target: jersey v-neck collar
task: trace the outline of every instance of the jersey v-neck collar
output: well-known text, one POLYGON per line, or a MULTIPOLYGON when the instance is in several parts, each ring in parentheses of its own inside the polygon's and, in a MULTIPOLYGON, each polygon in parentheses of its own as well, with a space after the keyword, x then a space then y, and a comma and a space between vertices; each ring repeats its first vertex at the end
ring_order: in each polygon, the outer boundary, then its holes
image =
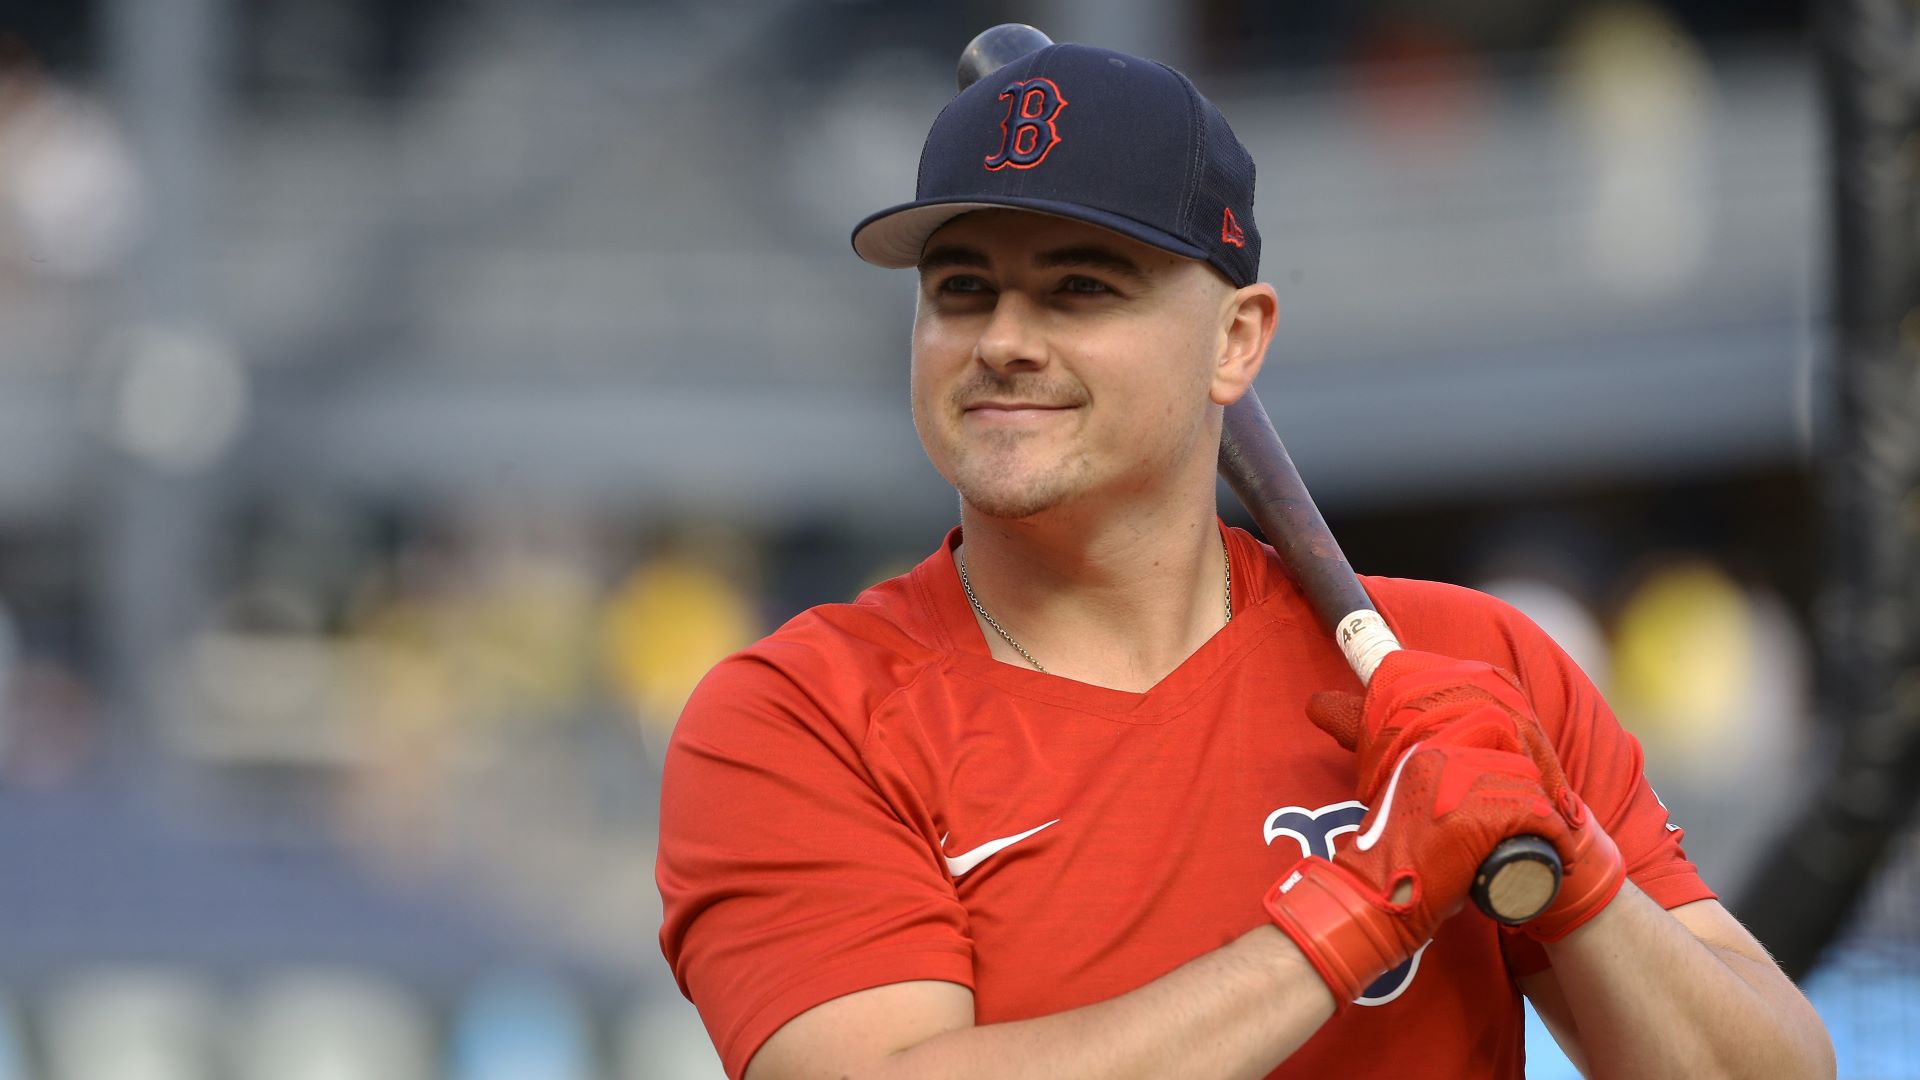
POLYGON ((984 681, 1007 693, 1117 721, 1148 724, 1168 722, 1207 697, 1207 690, 1283 626, 1296 625, 1299 615, 1288 601, 1298 599, 1290 580, 1275 571, 1266 548, 1246 532, 1217 522, 1227 546, 1234 593, 1234 617, 1164 678, 1143 693, 1116 690, 1002 662, 993 655, 961 585, 954 556, 962 534, 958 526, 949 532, 940 548, 911 572, 916 591, 944 655, 944 665, 951 674, 984 681))

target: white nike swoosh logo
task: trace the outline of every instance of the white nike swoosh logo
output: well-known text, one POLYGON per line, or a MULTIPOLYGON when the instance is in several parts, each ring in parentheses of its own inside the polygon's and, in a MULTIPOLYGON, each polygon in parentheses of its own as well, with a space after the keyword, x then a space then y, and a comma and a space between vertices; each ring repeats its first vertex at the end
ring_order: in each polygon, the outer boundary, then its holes
POLYGON ((1408 749, 1399 760, 1391 777, 1390 782, 1379 808, 1380 812, 1372 824, 1357 840, 1357 846, 1360 851, 1367 851, 1377 842, 1389 819, 1398 782, 1405 765, 1413 752, 1418 749, 1417 745, 1408 749))
MULTIPOLYGON (((944 856, 951 876, 957 878, 967 873, 989 857, 1016 843, 1021 841, 1058 822, 1061 819, 1055 819, 1021 833, 989 841, 957 856, 944 856)), ((941 842, 943 849, 946 839, 943 835, 941 842)))

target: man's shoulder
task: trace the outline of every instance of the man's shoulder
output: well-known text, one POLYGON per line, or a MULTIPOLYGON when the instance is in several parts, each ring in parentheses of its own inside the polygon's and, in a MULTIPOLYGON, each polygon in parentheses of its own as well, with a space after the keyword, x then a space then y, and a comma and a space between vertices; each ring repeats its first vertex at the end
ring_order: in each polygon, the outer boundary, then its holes
MULTIPOLYGON (((1358 575, 1364 589, 1398 634, 1415 627, 1424 631, 1430 623, 1451 627, 1478 620, 1502 619, 1519 614, 1507 604, 1490 595, 1469 588, 1433 580, 1369 575, 1358 575)), ((1277 550, 1241 528, 1228 531, 1249 560, 1253 579, 1248 584, 1256 601, 1281 604, 1305 625, 1319 625, 1322 621, 1277 550)), ((1241 585, 1236 579, 1236 597, 1241 585)))
POLYGON ((1510 667, 1548 641, 1545 634, 1524 614, 1504 600, 1471 588, 1433 580, 1364 576, 1363 585, 1405 646, 1451 655, 1469 656, 1510 667))
POLYGON ((1494 664, 1514 674, 1538 703, 1556 701, 1569 703, 1599 696, 1583 672, 1547 632, 1509 602, 1478 590, 1434 581, 1364 577, 1365 587, 1405 647, 1494 664))
POLYGON ((931 659, 938 651, 919 598, 915 594, 917 587, 910 572, 870 586, 851 602, 822 604, 806 609, 738 655, 777 665, 891 667, 900 663, 917 664, 931 659))
POLYGON ((1364 575, 1360 578, 1368 594, 1380 605, 1391 604, 1423 616, 1438 614, 1481 615, 1491 616, 1513 611, 1510 605, 1489 594, 1468 587, 1434 580, 1364 575))

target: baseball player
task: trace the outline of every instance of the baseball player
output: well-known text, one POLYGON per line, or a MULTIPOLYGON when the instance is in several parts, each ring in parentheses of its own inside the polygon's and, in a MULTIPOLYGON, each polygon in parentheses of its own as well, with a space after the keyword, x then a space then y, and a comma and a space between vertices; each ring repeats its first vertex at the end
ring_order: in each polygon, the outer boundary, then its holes
POLYGON ((922 564, 845 604, 817 607, 713 670, 688 703, 667 755, 658 868, 665 954, 734 1077, 1522 1077, 1524 993, 1582 1069, 1596 1076, 1832 1076, 1826 1032, 1805 1000, 1702 882, 1642 772, 1641 752, 1576 666, 1535 625, 1490 597, 1441 584, 1372 578, 1365 586, 1407 650, 1387 658, 1365 694, 1270 549, 1217 517, 1214 482, 1223 411, 1252 385, 1276 325, 1276 292, 1259 281, 1253 163, 1216 108, 1172 68, 1118 52, 1063 44, 1032 54, 961 92, 932 124, 914 201, 873 215, 853 233, 863 259, 920 275, 912 348, 912 416, 927 454, 961 496, 960 523, 922 564), (1475 867, 1503 838, 1544 836, 1566 867, 1558 898, 1537 920, 1507 929, 1465 904, 1475 867))

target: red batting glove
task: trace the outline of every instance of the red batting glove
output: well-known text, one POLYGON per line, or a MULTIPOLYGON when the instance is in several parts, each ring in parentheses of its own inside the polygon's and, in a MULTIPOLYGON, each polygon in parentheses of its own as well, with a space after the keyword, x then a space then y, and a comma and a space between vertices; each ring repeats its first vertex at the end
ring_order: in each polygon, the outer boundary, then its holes
POLYGON ((1306 708, 1309 719, 1359 756, 1359 797, 1372 806, 1393 763, 1411 746, 1425 741, 1502 750, 1530 756, 1539 772, 1542 789, 1558 811, 1557 820, 1534 832, 1553 843, 1563 862, 1560 890, 1550 907, 1522 928, 1540 941, 1557 941, 1590 919, 1616 895, 1624 879, 1624 867, 1616 846, 1568 783, 1552 746, 1513 676, 1490 665, 1404 649, 1382 660, 1364 697, 1338 691, 1315 694, 1306 708))
POLYGON ((1330 861, 1315 856, 1302 859, 1265 895, 1265 906, 1276 925, 1290 936, 1328 985, 1340 1007, 1357 998, 1374 979, 1412 956, 1463 903, 1481 862, 1504 838, 1521 833, 1544 832, 1559 818, 1541 786, 1538 767, 1528 755, 1435 740, 1409 748, 1395 764, 1360 833, 1330 861))

